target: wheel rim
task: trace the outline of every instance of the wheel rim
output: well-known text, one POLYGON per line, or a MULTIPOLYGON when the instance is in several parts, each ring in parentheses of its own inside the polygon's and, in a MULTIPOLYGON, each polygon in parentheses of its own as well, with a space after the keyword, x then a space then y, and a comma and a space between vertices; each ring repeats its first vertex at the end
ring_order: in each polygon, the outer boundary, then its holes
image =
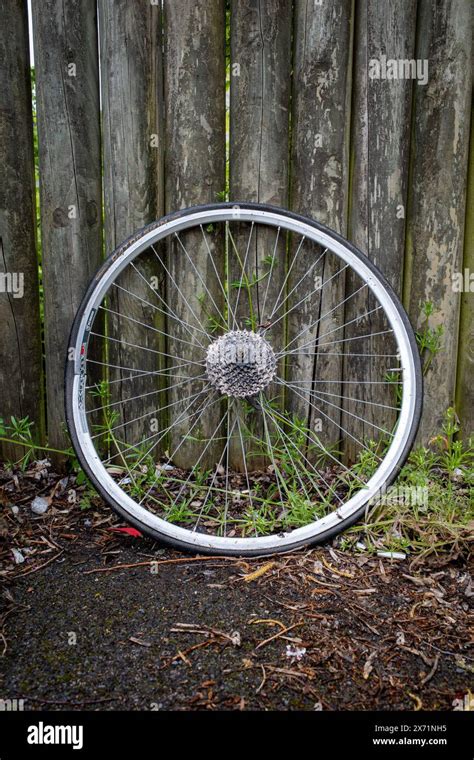
MULTIPOLYGON (((417 420, 418 379, 412 337, 394 298, 368 262, 334 234, 311 223, 278 210, 266 210, 250 205, 191 210, 154 226, 114 255, 102 276, 90 290, 75 329, 74 360, 68 388, 71 405, 70 424, 78 454, 95 482, 113 503, 146 530, 190 547, 213 551, 247 553, 282 550, 311 541, 349 524, 395 475, 410 442, 417 420), (124 343, 119 331, 113 329, 114 311, 109 300, 111 287, 120 287, 120 277, 133 269, 134 283, 140 283, 140 257, 152 251, 164 269, 169 297, 180 296, 179 279, 168 256, 159 247, 171 239, 188 270, 192 272, 192 257, 181 237, 198 231, 206 233, 212 225, 224 228, 226 270, 220 302, 196 267, 195 277, 207 299, 225 319, 213 332, 199 320, 198 295, 192 300, 181 292, 189 322, 179 318, 177 301, 172 308, 157 290, 156 305, 166 312, 166 350, 159 350, 166 367, 152 372, 152 380, 166 379, 166 391, 149 391, 168 399, 158 407, 176 413, 174 427, 185 424, 190 432, 198 414, 205 415, 211 407, 225 406, 213 439, 226 439, 211 471, 200 487, 195 485, 199 456, 188 478, 182 475, 170 498, 178 508, 184 503, 201 502, 193 511, 198 523, 187 527, 164 509, 151 512, 148 497, 154 498, 154 488, 170 486, 173 477, 167 468, 175 466, 176 447, 166 450, 152 476, 147 498, 136 487, 137 459, 125 469, 125 478, 113 473, 118 461, 126 465, 129 451, 115 438, 105 457, 96 444, 101 440, 90 421, 106 407, 120 413, 125 403, 102 398, 89 404, 97 384, 90 382, 89 367, 112 363, 91 359, 94 341, 109 344, 124 343), (346 321, 348 303, 356 296, 356 286, 330 312, 344 311, 342 322, 311 341, 312 330, 328 315, 320 313, 306 323, 299 334, 289 333, 290 310, 297 316, 314 296, 299 297, 301 279, 292 276, 307 244, 313 245, 318 255, 308 262, 306 279, 316 270, 318 257, 330 254, 349 274, 359 278, 360 290, 366 288, 377 305, 372 313, 381 311, 389 329, 377 338, 376 332, 346 337, 350 324, 359 325, 361 315, 346 321), (282 391, 294 402, 301 402, 317 411, 327 427, 338 428, 349 440, 351 429, 334 421, 334 408, 342 409, 347 421, 361 420, 354 410, 356 401, 386 416, 398 405, 395 429, 371 422, 377 437, 390 435, 390 442, 373 463, 373 471, 363 477, 358 469, 345 465, 309 426, 303 428, 304 452, 294 446, 294 419, 285 407, 272 408, 267 395, 270 386, 282 391), (390 406, 352 395, 366 385, 389 384, 386 380, 339 380, 336 389, 319 379, 317 372, 300 380, 294 372, 288 380, 288 369, 295 356, 314 353, 327 345, 327 355, 335 353, 344 363, 354 349, 359 358, 363 353, 358 346, 376 340, 388 341, 390 337, 397 347, 375 355, 393 364, 402 403, 390 406), (271 304, 268 299, 269 284, 275 270, 275 255, 269 265, 268 276, 248 288, 241 273, 240 286, 232 291, 231 270, 237 259, 242 274, 249 266, 253 237, 261 229, 272 231, 276 246, 285 234, 285 257, 289 249, 288 235, 293 249, 271 304), (263 442, 265 468, 272 470, 273 499, 257 497, 253 476, 247 464, 248 451, 240 405, 249 403, 260 415, 260 438, 263 442), (304 517, 291 517, 273 521, 278 529, 265 535, 257 521, 262 504, 270 503, 270 512, 287 508, 291 495, 285 480, 293 464, 293 487, 303 499, 295 507, 304 517), (242 324, 238 311, 247 294, 250 304, 252 288, 259 294, 260 315, 271 325, 242 324), (241 448, 243 464, 239 482, 248 488, 236 488, 244 507, 233 507, 236 489, 232 486, 232 441, 241 448), (330 481, 326 470, 314 462, 316 443, 334 470, 336 458, 340 464, 339 478, 346 478, 347 491, 330 481), (207 391, 190 395, 191 410, 180 418, 179 388, 184 389, 190 376, 207 391), (209 501, 216 501, 224 517, 224 535, 210 533, 207 517, 209 501), (281 321, 287 326, 283 345, 272 346, 271 332, 281 321), (241 531, 238 512, 249 508, 254 520, 246 518, 248 527, 241 531), (311 505, 326 500, 326 513, 318 515, 311 505), (242 224, 247 234, 233 236, 245 245, 236 247, 231 229, 241 230, 242 224), (198 346, 202 351, 202 363, 189 358, 198 346), (102 332, 95 327, 99 316, 109 321, 102 332), (246 361, 235 363, 235 352, 247 352, 246 361), (306 516, 318 516, 302 526, 297 523, 306 516), (221 381, 228 368, 227 386, 221 381), (251 495, 245 500, 240 497, 247 490, 251 495), (178 370, 172 380, 170 367, 178 370)), ((130 346, 138 360, 126 369, 130 387, 140 375, 142 348, 130 346)), ((124 425, 124 415, 108 427, 113 432, 137 423, 132 414, 124 425)), ((142 436, 141 445, 153 446, 167 428, 161 427, 156 435, 142 436)), ((369 445, 352 435, 364 453, 369 445)), ((131 392, 126 399, 129 409, 135 397, 131 392)), ((118 325, 131 317, 121 314, 118 325)), ((318 290, 329 287, 329 277, 318 290)), ((216 265, 209 245, 209 258, 216 265)), ((208 439, 202 439, 201 454, 208 439)))

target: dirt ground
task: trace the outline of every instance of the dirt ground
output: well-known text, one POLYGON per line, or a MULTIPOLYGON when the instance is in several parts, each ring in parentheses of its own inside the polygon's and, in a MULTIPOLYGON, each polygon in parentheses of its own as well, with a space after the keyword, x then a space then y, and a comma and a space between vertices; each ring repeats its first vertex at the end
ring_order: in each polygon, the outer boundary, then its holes
POLYGON ((465 559, 417 563, 345 553, 329 546, 277 557, 251 560, 202 558, 176 553, 144 538, 117 531, 120 524, 105 505, 95 504, 81 511, 66 479, 41 487, 41 477, 17 484, 5 475, 0 480, 0 572, 2 611, 0 615, 0 691, 2 698, 23 699, 25 709, 173 710, 451 710, 465 707, 474 688, 474 654, 469 628, 474 589, 465 559), (31 512, 32 497, 42 493, 50 503, 42 516, 31 512))

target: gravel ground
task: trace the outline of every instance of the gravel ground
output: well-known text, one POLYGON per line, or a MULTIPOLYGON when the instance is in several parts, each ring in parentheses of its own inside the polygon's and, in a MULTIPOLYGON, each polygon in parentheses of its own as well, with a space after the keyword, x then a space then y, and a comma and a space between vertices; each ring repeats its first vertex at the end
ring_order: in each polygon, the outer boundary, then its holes
POLYGON ((105 505, 95 502, 88 510, 80 510, 70 481, 37 478, 37 468, 28 482, 7 482, 0 490, 0 664, 0 693, 3 698, 24 699, 25 709, 152 710, 454 710, 467 705, 474 688, 474 654, 469 625, 474 590, 466 558, 417 563, 352 554, 328 546, 272 558, 247 560, 185 556, 125 531, 105 505), (43 515, 31 511, 32 497, 42 493, 49 503, 43 515))

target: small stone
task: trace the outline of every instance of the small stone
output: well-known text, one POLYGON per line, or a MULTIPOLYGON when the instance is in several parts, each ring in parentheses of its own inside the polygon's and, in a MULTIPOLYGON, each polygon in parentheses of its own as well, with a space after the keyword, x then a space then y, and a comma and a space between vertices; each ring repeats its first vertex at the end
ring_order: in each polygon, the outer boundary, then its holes
POLYGON ((12 548, 13 557, 16 564, 21 564, 25 561, 25 557, 23 555, 21 551, 15 548, 12 548))
POLYGON ((156 469, 157 474, 161 471, 173 471, 175 468, 171 465, 166 463, 164 464, 157 464, 156 469))
POLYGON ((232 645, 236 647, 240 647, 241 645, 241 636, 239 631, 233 631, 231 634, 231 639, 232 645))
POLYGON ((378 558, 379 557, 391 559, 395 559, 402 560, 406 559, 406 553, 402 552, 379 551, 377 553, 378 558))
POLYGON ((43 497, 38 496, 31 502, 31 510, 36 514, 40 515, 45 514, 49 507, 49 501, 43 497))
POLYGON ((64 493, 64 491, 65 491, 69 481, 69 477, 67 476, 66 476, 59 481, 58 488, 58 493, 64 493))
POLYGON ((303 658, 306 653, 306 648, 297 646, 287 645, 286 648, 286 656, 293 660, 299 661, 303 658))

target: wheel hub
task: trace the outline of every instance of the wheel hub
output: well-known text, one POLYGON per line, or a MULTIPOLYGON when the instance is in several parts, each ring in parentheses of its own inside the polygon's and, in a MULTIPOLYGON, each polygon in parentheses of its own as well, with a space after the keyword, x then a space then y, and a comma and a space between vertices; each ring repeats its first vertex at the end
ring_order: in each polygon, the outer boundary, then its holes
POLYGON ((264 389, 273 379, 276 369, 276 356, 271 346, 265 338, 254 332, 242 330, 237 330, 229 332, 212 342, 207 349, 206 364, 207 376, 211 385, 225 395, 238 398, 254 396, 264 389))

